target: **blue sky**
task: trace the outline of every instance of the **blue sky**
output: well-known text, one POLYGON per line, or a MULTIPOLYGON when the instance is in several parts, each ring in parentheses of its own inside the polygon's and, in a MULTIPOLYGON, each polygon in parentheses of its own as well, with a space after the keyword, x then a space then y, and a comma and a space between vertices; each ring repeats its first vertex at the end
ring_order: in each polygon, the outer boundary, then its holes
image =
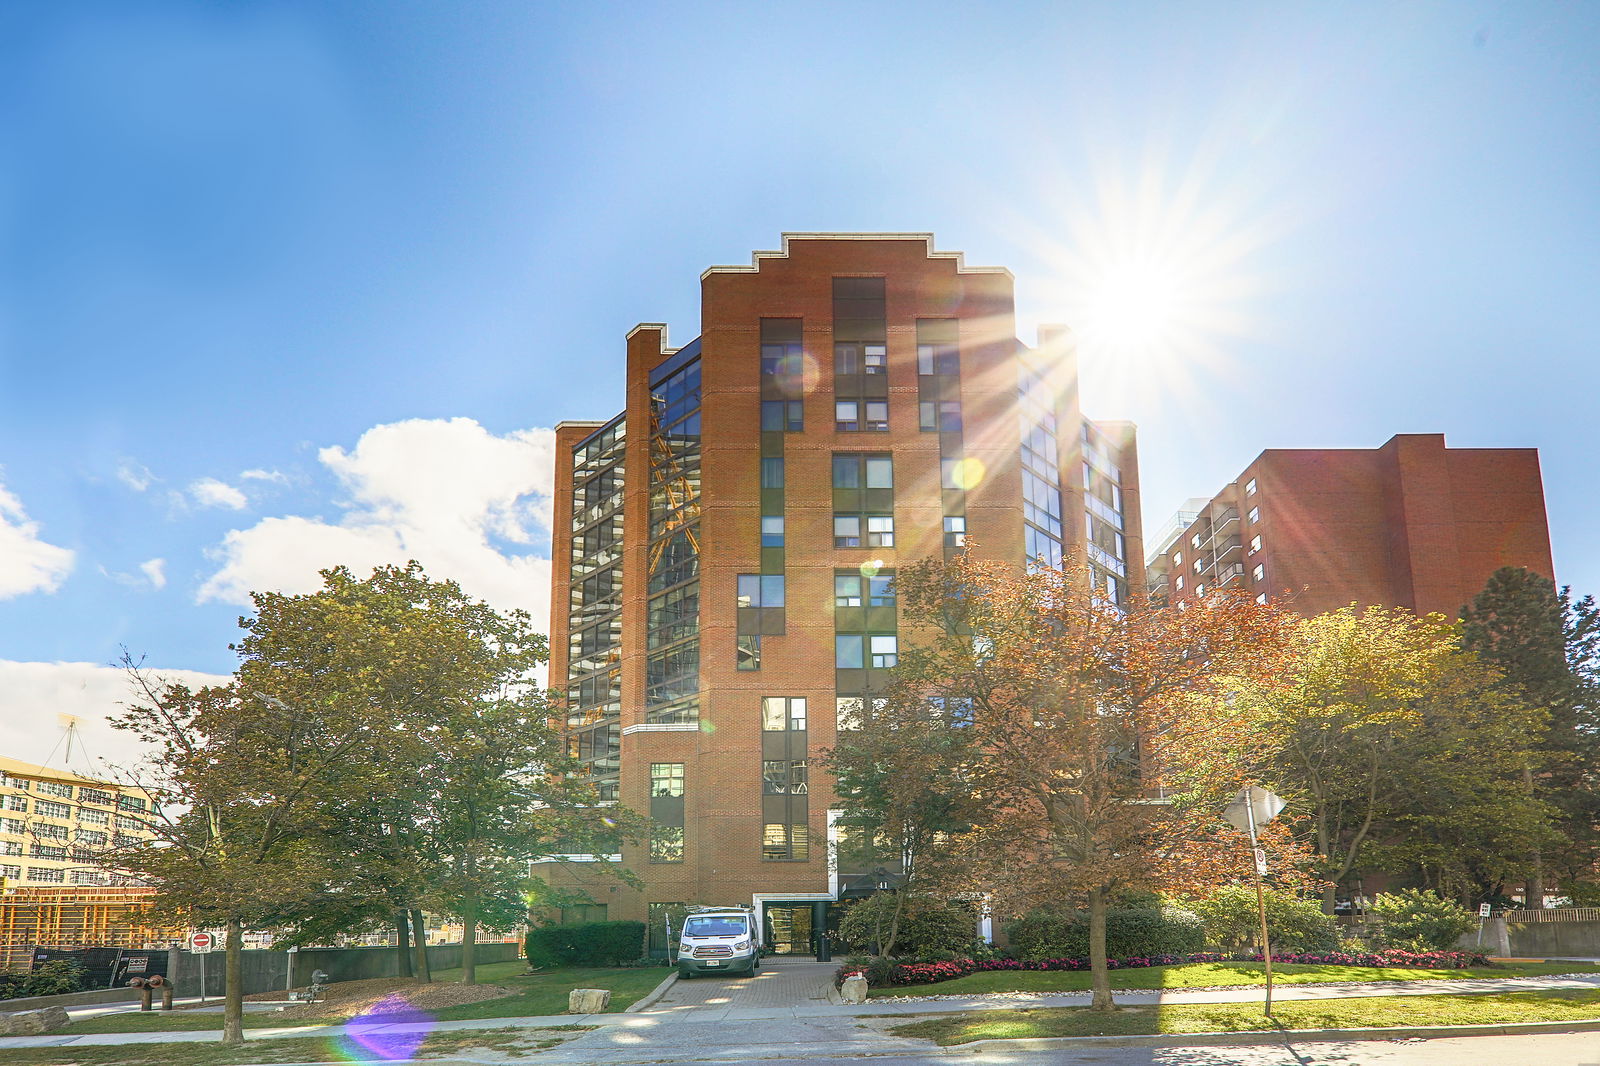
POLYGON ((777 245, 783 230, 933 231, 938 247, 1016 274, 1019 335, 1062 321, 1084 332, 1084 400, 1092 415, 1139 422, 1147 526, 1155 528, 1187 496, 1212 494, 1265 447, 1375 447, 1396 432, 1444 432, 1451 445, 1540 448, 1559 582, 1600 592, 1591 418, 1600 375, 1600 5, 1518 3, 1290 4, 59 4, 17 2, 0 7, 0 752, 41 762, 57 743, 57 713, 84 714, 92 752, 116 744, 95 722, 121 695, 107 664, 123 644, 167 671, 224 672, 247 588, 309 588, 318 566, 410 557, 499 603, 543 610, 547 595, 549 429, 564 418, 607 418, 620 407, 623 336, 638 321, 667 321, 677 343, 696 335, 700 271, 777 245))

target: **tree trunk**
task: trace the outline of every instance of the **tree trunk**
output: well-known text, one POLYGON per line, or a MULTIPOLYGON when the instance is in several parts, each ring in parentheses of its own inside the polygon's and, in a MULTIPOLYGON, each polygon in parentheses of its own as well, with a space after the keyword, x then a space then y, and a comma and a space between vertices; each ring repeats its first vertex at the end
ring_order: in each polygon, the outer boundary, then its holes
POLYGON ((892 950, 897 941, 907 893, 903 886, 896 894, 896 903, 891 922, 888 941, 883 947, 881 954, 888 956, 892 955, 892 950))
POLYGON ((226 924, 225 947, 226 962, 224 1018, 222 1045, 237 1046, 243 1044, 242 1019, 243 988, 242 973, 242 920, 234 915, 228 919, 226 924))
POLYGON ((1108 1011, 1115 1009, 1110 986, 1106 946, 1106 901, 1103 889, 1096 888, 1089 891, 1089 946, 1092 980, 1092 993, 1091 1010, 1108 1011))
POLYGON ((399 976, 414 976, 414 965, 412 956, 409 929, 409 918, 405 909, 398 909, 394 916, 394 923, 396 927, 399 969, 399 976))
POLYGON ((475 948, 476 922, 478 911, 478 897, 471 893, 463 902, 463 934, 461 960, 462 974, 459 982, 467 985, 476 984, 475 967, 475 948))
MULTIPOLYGON (((1542 850, 1536 846, 1531 855, 1532 868, 1524 886, 1525 908, 1532 910, 1544 910, 1545 891, 1542 850)), ((1523 771, 1525 789, 1531 797, 1535 794, 1534 782, 1531 767, 1525 764, 1523 771)))
POLYGON ((431 975, 426 948, 426 926, 421 908, 411 908, 411 917, 412 937, 416 962, 416 971, 415 976, 418 983, 431 983, 431 975))

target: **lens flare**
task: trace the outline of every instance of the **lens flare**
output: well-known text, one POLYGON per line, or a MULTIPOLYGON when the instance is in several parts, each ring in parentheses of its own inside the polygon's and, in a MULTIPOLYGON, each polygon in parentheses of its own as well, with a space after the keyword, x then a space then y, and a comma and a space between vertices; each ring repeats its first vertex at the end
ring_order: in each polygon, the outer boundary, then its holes
POLYGON ((870 578, 875 576, 880 572, 883 567, 883 561, 880 559, 867 561, 860 566, 860 572, 863 577, 870 578))
POLYGON ((966 457, 951 464, 948 475, 951 485, 956 488, 967 490, 975 489, 983 480, 986 475, 986 468, 981 460, 971 457, 966 457))
POLYGON ((708 735, 712 734, 716 731, 716 727, 712 721, 702 718, 698 723, 700 731, 708 735))
POLYGON ((375 1004, 368 1011, 349 1020, 340 1039, 341 1051, 352 1059, 375 1058, 391 1062, 410 1062, 435 1024, 433 1016, 413 1006, 397 993, 386 997, 375 1004))

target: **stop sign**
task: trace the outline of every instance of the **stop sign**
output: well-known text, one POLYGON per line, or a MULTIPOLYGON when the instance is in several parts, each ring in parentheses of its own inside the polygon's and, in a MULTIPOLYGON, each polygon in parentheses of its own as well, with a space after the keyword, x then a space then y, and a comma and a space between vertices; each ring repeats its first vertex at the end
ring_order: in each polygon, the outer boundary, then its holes
POLYGON ((192 953, 207 953, 214 949, 215 939, 210 932, 195 932, 190 936, 189 948, 192 953))

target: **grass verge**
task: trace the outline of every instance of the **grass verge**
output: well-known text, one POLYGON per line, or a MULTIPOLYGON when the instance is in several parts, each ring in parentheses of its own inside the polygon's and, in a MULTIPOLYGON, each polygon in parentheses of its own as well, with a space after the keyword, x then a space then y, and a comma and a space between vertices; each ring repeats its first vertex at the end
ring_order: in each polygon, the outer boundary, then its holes
MULTIPOLYGON (((1365 967, 1278 963, 1273 966, 1275 984, 1485 979, 1538 976, 1585 972, 1600 972, 1600 965, 1580 963, 1545 963, 1513 964, 1471 969, 1424 969, 1397 967, 1365 967)), ((1064 992, 1089 990, 1092 981, 1088 971, 990 971, 932 984, 873 989, 868 994, 873 998, 896 996, 971 995, 1000 992, 1064 992)), ((1111 971, 1113 989, 1151 989, 1264 985, 1263 963, 1197 963, 1111 971)))
POLYGON ((1083 1007, 1003 1011, 940 1018, 893 1027, 890 1032, 898 1036, 925 1039, 945 1046, 986 1039, 1091 1036, 1113 1036, 1208 1032, 1245 1032, 1298 1029, 1468 1025, 1554 1021, 1600 1020, 1600 990, 1553 990, 1532 992, 1422 996, 1398 996, 1287 1002, 1276 1005, 1273 1019, 1262 1015, 1258 1004, 1179 1004, 1122 1008, 1105 1014, 1083 1007))
MULTIPOLYGON (((477 966, 478 983, 495 984, 520 989, 517 995, 428 1012, 438 1021, 555 1015, 566 1012, 569 992, 577 987, 611 989, 610 1012, 620 1012, 654 988, 671 972, 664 968, 569 968, 531 976, 520 975, 526 964, 521 960, 477 966)), ((198 1013, 190 1011, 108 1014, 75 1022, 59 1032, 74 1033, 106 1033, 181 1032, 221 1030, 221 1013, 198 1013)), ((340 1024, 341 1018, 287 1020, 274 1012, 246 1013, 242 1021, 246 1029, 279 1028, 340 1024)), ((457 969, 436 972, 435 983, 459 980, 461 971, 457 969)))
POLYGON ((7 1049, 3 1061, 9 1066, 232 1066, 261 1063, 336 1063, 359 1059, 403 1059, 487 1050, 509 1058, 528 1056, 558 1044, 592 1027, 567 1026, 535 1029, 512 1028, 438 1033, 419 1038, 391 1035, 367 1037, 365 1043, 349 1036, 258 1040, 248 1040, 243 1047, 225 1048, 213 1043, 162 1043, 50 1048, 7 1049))

